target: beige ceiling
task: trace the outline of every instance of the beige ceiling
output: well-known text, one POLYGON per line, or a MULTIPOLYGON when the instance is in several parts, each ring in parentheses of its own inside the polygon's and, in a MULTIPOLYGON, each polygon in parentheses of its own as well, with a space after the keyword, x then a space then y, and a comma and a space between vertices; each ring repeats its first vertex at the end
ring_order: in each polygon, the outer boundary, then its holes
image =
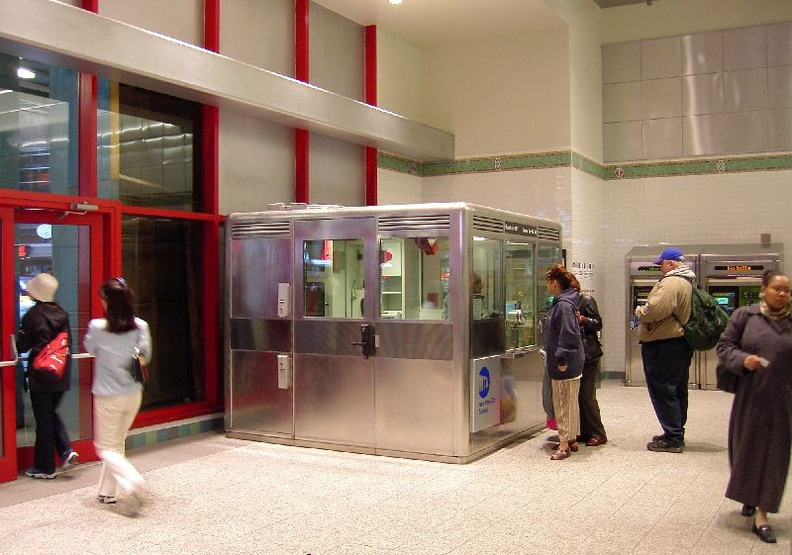
MULTIPOLYGON (((380 30, 418 46, 425 46, 433 44, 517 35, 521 33, 563 26, 563 21, 547 6, 554 0, 403 0, 402 5, 390 5, 387 0, 313 0, 318 4, 362 25, 377 25, 380 30)), ((590 0, 604 8, 629 4, 646 3, 646 0, 590 0)))

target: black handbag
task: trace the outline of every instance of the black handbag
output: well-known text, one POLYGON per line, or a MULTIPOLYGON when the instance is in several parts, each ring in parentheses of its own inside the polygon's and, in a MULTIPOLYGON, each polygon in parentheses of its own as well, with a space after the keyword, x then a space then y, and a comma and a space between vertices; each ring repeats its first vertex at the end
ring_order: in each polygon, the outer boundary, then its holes
POLYGON ((130 364, 128 370, 135 382, 145 384, 148 379, 148 370, 138 354, 133 355, 133 356, 130 364))
POLYGON ((739 384, 740 374, 733 372, 724 365, 720 363, 716 367, 716 385, 717 389, 728 393, 736 393, 739 384))
POLYGON ((585 356, 585 360, 588 361, 594 360, 603 357, 603 352, 602 347, 596 336, 592 336, 585 333, 581 333, 581 337, 584 349, 585 356))

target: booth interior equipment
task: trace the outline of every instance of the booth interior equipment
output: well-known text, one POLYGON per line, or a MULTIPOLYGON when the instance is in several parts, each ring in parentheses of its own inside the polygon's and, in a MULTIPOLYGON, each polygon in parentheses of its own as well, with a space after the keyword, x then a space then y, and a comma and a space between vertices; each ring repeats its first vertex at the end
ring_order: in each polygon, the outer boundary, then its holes
POLYGON ((544 428, 545 416, 541 405, 543 322, 550 304, 544 277, 546 269, 562 261, 561 226, 557 222, 465 203, 351 207, 299 205, 277 205, 270 211, 231 214, 227 223, 226 431, 229 436, 285 444, 457 463, 473 461, 524 434, 544 428))
MULTIPOLYGON (((689 245, 678 245, 685 256, 685 263, 696 274, 698 286, 713 295, 730 315, 737 308, 758 302, 762 276, 766 270, 782 270, 783 245, 776 243, 757 244, 689 245)), ((626 256, 627 279, 625 373, 625 383, 629 386, 642 386, 646 385, 634 314, 635 308, 645 302, 652 288, 662 276, 660 268, 652 263, 667 245, 636 246, 626 256)), ((689 384, 691 388, 712 390, 716 389, 716 373, 717 357, 714 349, 704 352, 695 352, 691 363, 689 384)))

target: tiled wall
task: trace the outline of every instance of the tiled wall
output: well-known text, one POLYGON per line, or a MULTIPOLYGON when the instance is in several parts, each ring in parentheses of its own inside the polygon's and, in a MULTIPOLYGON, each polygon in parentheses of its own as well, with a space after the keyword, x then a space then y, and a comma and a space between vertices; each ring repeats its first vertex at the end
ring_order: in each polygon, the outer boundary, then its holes
POLYGON ((606 162, 637 160, 653 160, 694 156, 721 155, 792 150, 792 22, 607 45, 602 45, 603 85, 604 156, 606 162))

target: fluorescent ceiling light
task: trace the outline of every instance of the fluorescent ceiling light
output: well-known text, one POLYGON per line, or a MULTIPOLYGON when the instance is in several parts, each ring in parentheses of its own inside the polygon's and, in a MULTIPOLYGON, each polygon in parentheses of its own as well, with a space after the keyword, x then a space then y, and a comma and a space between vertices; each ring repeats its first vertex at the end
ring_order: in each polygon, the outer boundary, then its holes
POLYGON ((389 3, 393 5, 398 5, 402 3, 402 0, 389 0, 389 3))
POLYGON ((18 77, 22 79, 32 79, 36 77, 36 73, 28 68, 20 66, 17 71, 18 77))

